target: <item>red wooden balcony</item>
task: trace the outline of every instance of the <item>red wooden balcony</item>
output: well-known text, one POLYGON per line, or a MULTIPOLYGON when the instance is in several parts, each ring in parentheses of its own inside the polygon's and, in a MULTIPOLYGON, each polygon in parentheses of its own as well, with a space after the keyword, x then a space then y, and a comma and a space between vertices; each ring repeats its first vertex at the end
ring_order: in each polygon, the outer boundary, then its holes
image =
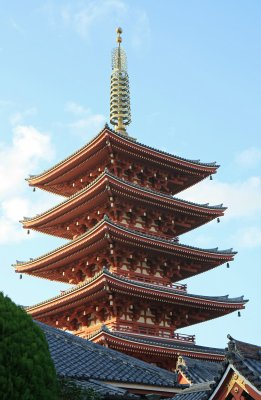
POLYGON ((135 324, 131 323, 123 323, 111 322, 113 323, 106 324, 108 328, 114 331, 129 333, 131 335, 144 335, 157 338, 170 339, 179 342, 186 343, 195 344, 195 335, 189 335, 172 332, 172 331, 165 328, 148 327, 148 325, 136 323, 135 324))

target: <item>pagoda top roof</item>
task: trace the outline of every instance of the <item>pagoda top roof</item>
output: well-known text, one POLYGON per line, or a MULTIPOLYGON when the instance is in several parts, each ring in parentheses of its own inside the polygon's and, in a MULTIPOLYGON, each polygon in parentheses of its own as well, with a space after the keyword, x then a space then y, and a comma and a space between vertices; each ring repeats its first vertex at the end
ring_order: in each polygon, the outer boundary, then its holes
POLYGON ((46 337, 51 355, 58 375, 82 380, 87 379, 95 379, 99 381, 111 382, 132 383, 154 386, 168 387, 173 388, 182 386, 177 383, 177 374, 163 369, 130 356, 94 343, 90 341, 39 322, 36 322, 43 331, 46 337))
POLYGON ((173 339, 162 338, 152 337, 137 335, 125 332, 115 331, 111 331, 107 326, 103 325, 98 332, 95 332, 91 338, 103 332, 115 338, 123 339, 137 343, 144 344, 148 346, 154 346, 166 348, 171 348, 177 350, 177 352, 187 352, 195 361, 195 357, 202 356, 202 354, 212 355, 213 357, 217 357, 221 360, 225 359, 224 358, 224 349, 186 343, 186 342, 181 343, 173 340, 173 339))
POLYGON ((53 173, 59 169, 60 172, 64 166, 68 164, 74 163, 74 161, 79 160, 90 150, 95 146, 96 142, 98 142, 102 139, 106 140, 108 138, 121 140, 120 141, 128 147, 136 148, 143 152, 151 154, 158 159, 163 159, 167 162, 173 164, 181 165, 190 169, 209 171, 210 173, 214 173, 219 166, 216 162, 206 163, 200 162, 200 160, 192 160, 177 156, 161 150, 156 149, 152 147, 145 145, 126 135, 123 135, 113 130, 106 124, 104 128, 89 142, 79 149, 52 167, 46 170, 39 174, 33 175, 31 174, 27 179, 30 184, 34 185, 34 181, 40 178, 44 181, 44 177, 49 175, 53 173))
POLYGON ((18 261, 12 266, 21 267, 31 267, 38 262, 48 258, 52 256, 52 257, 61 252, 69 251, 71 253, 71 248, 77 246, 89 238, 88 237, 105 230, 110 231, 116 234, 121 234, 125 236, 129 235, 133 240, 138 241, 144 240, 148 243, 152 244, 153 242, 157 247, 160 246, 167 247, 182 253, 193 253, 197 255, 201 255, 208 254, 213 256, 224 256, 225 260, 228 256, 233 257, 236 253, 232 248, 224 250, 220 250, 217 248, 203 249, 196 247, 173 242, 173 241, 168 239, 134 230, 112 222, 106 215, 104 218, 91 229, 73 240, 39 257, 34 258, 29 261, 18 261))
POLYGON ((184 293, 169 287, 141 282, 129 279, 115 274, 109 271, 104 266, 103 270, 98 273, 92 278, 86 282, 77 285, 50 299, 41 302, 32 306, 26 307, 26 309, 30 312, 42 305, 47 305, 57 301, 58 300, 62 301, 71 298, 72 295, 77 295, 81 292, 85 292, 94 283, 105 278, 106 282, 110 277, 115 281, 120 282, 129 286, 142 289, 146 292, 154 294, 169 294, 177 300, 185 300, 188 304, 189 302, 199 304, 206 303, 210 306, 217 307, 230 307, 236 306, 236 310, 239 305, 243 306, 248 300, 244 300, 243 296, 233 298, 229 298, 228 295, 220 296, 206 296, 184 293))
POLYGON ((84 188, 67 198, 63 201, 57 205, 42 213, 38 214, 34 217, 24 217, 20 222, 24 222, 35 221, 45 215, 49 214, 53 211, 58 209, 63 206, 82 196, 83 194, 88 193, 90 189, 94 187, 105 178, 108 178, 108 180, 113 180, 125 186, 126 187, 135 189, 143 193, 152 195, 159 199, 166 200, 180 207, 190 209, 197 209, 197 211, 205 212, 218 211, 224 212, 228 208, 223 206, 223 204, 215 205, 209 205, 209 203, 200 204, 175 197, 174 196, 162 193, 149 188, 143 187, 139 185, 125 180, 121 178, 116 176, 110 172, 109 172, 107 168, 99 176, 88 185, 84 188))

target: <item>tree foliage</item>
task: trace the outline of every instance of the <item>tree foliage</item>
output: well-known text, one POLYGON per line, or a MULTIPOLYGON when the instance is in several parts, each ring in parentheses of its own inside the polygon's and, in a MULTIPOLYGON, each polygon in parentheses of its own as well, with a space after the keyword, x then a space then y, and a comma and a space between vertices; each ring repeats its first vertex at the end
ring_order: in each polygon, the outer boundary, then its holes
POLYGON ((40 328, 33 322, 31 317, 20 307, 16 306, 9 298, 0 293, 0 398, 3 400, 7 399, 18 400, 58 400, 58 388, 55 370, 49 351, 47 342, 44 334, 40 328))
POLYGON ((68 378, 59 378, 58 382, 59 384, 59 399, 62 400, 98 400, 102 399, 100 397, 94 390, 90 389, 86 389, 79 386, 75 384, 76 383, 68 378))

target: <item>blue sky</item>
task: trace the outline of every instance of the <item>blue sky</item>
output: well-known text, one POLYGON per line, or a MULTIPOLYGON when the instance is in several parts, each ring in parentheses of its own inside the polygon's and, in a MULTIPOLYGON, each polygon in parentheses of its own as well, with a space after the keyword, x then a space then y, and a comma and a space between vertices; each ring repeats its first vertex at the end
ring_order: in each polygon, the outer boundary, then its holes
POLYGON ((65 241, 37 233, 27 235, 18 222, 23 216, 32 216, 60 202, 63 198, 37 190, 34 194, 24 180, 28 175, 41 172, 67 156, 90 140, 109 119, 109 84, 111 68, 111 50, 115 45, 115 27, 123 27, 123 46, 127 52, 129 70, 133 121, 129 128, 129 133, 143 143, 187 158, 218 162, 221 166, 213 181, 208 180, 182 193, 178 197, 198 202, 214 204, 224 203, 229 209, 219 225, 214 221, 180 238, 182 243, 208 248, 217 246, 222 249, 233 247, 238 253, 229 270, 224 266, 188 280, 188 291, 195 294, 242 296, 250 300, 240 318, 235 314, 184 329, 183 333, 196 334, 198 344, 225 347, 227 333, 242 340, 260 344, 260 273, 261 239, 261 31, 260 23, 261 5, 259 1, 222 0, 218 1, 144 1, 105 0, 95 1, 22 1, 15 0, 8 2, 0 1, 0 160, 0 235, 1 255, 0 288, 19 304, 29 305, 56 295, 65 285, 25 276, 21 281, 10 265, 17 260, 26 260, 52 250, 65 241))

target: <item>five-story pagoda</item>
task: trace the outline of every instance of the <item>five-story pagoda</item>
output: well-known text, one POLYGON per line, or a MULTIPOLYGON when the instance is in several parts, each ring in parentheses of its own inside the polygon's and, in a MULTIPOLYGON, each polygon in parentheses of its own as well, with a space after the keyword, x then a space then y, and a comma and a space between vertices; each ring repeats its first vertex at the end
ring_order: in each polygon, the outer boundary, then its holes
POLYGON ((180 235, 223 215, 225 210, 222 206, 201 205, 178 199, 172 196, 217 172, 218 167, 215 163, 207 164, 181 158, 141 144, 127 134, 126 127, 131 121, 130 110, 129 87, 125 53, 121 46, 121 28, 117 29, 118 46, 113 52, 113 66, 111 78, 111 110, 110 121, 115 127, 115 131, 106 126, 91 142, 58 164, 39 175, 32 176, 28 179, 29 185, 65 196, 66 200, 53 208, 33 218, 26 218, 22 221, 24 227, 67 239, 68 243, 40 257, 16 264, 16 272, 25 273, 52 280, 71 283, 73 287, 54 298, 27 308, 27 312, 40 321, 167 368, 174 369, 178 354, 217 361, 224 358, 221 350, 196 345, 194 336, 177 334, 178 329, 215 318, 243 308, 246 301, 242 298, 212 297, 189 294, 185 285, 179 284, 181 280, 206 271, 233 260, 235 254, 232 250, 202 249, 178 243, 180 235))

